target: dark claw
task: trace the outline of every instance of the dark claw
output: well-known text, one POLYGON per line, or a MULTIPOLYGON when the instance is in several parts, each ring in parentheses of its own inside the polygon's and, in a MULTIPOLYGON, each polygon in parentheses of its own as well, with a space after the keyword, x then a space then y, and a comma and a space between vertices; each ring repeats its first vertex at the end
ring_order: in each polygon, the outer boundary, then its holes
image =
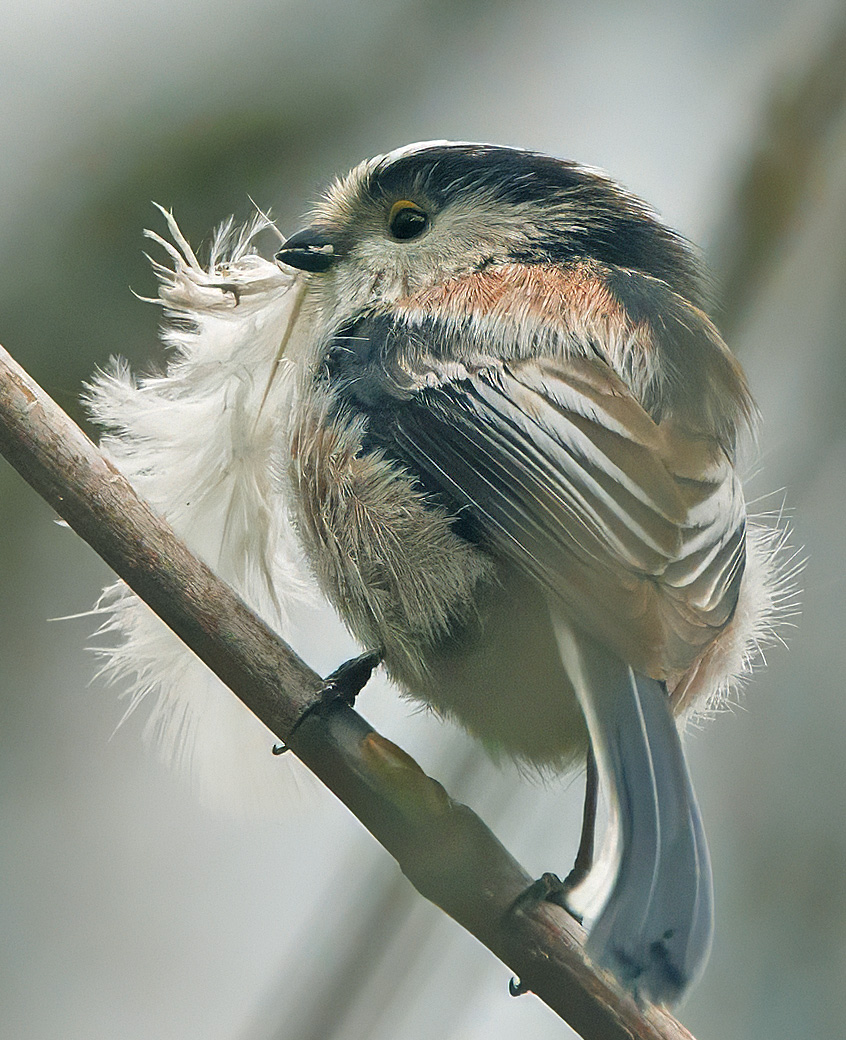
POLYGON ((519 997, 530 991, 529 987, 520 980, 513 976, 509 982, 509 994, 513 997, 519 997))
MULTIPOLYGON (((303 720, 315 712, 320 713, 339 701, 352 707, 357 696, 370 678, 373 671, 382 660, 382 651, 371 651, 344 663, 326 678, 316 701, 307 708, 295 723, 289 735, 289 740, 303 720)), ((272 750, 274 755, 280 755, 289 749, 287 745, 281 743, 274 746, 272 750)))
POLYGON ((344 663, 325 680, 321 698, 326 702, 338 699, 351 706, 360 692, 369 680, 374 670, 382 660, 382 651, 371 651, 344 663))
POLYGON ((572 917, 581 924, 582 920, 581 916, 574 912, 567 902, 567 897, 575 886, 569 882, 569 877, 563 881, 554 873, 548 872, 535 881, 516 898, 508 913, 519 911, 532 911, 540 902, 550 902, 563 908, 572 917))

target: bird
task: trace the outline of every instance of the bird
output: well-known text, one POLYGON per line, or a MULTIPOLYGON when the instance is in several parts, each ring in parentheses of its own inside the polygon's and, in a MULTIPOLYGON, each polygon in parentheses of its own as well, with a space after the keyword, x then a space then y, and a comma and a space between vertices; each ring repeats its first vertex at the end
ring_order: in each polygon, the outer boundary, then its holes
MULTIPOLYGON (((785 554, 787 527, 750 514, 739 477, 747 446, 753 445, 758 414, 741 368, 710 319, 710 284, 696 250, 639 199, 598 170, 533 151, 486 144, 437 141, 413 144, 362 162, 328 189, 301 230, 286 239, 263 212, 244 228, 221 224, 204 268, 170 212, 162 209, 171 241, 146 231, 168 259, 153 264, 164 314, 165 367, 138 377, 119 358, 90 381, 84 398, 107 455, 176 532, 282 636, 316 582, 365 652, 326 689, 353 696, 378 658, 403 696, 464 727, 493 756, 543 778, 585 768, 585 807, 576 863, 563 880, 547 871, 517 901, 514 910, 544 899, 563 905, 589 927, 585 953, 638 999, 673 1006, 682 1000, 704 971, 713 933, 712 875, 705 832, 682 747, 681 728, 729 700, 794 608, 796 557, 785 554), (608 807, 605 840, 598 857, 593 850, 599 788, 608 807), (269 226, 280 240, 274 261, 261 256, 252 241, 269 226)), ((150 709, 144 730, 210 805, 276 814, 284 766, 266 754, 267 731, 127 587, 119 581, 106 588, 91 613, 101 618, 100 675, 126 688, 128 717, 143 701, 150 709)))
MULTIPOLYGON (((708 315, 708 282, 694 249, 645 204, 598 170, 532 151, 494 145, 437 141, 411 145, 363 162, 329 189, 303 228, 284 241, 275 259, 302 284, 298 331, 288 348, 296 385, 283 464, 297 531, 318 584, 362 646, 378 649, 388 674, 408 697, 459 723, 494 753, 543 772, 594 764, 616 829, 610 881, 587 941, 587 953, 640 998, 673 1006, 705 969, 713 932, 712 876, 706 837, 682 747, 678 721, 720 695, 743 674, 773 595, 772 548, 749 521, 737 463, 739 446, 756 424, 756 409, 743 372, 708 315)), ((574 880, 589 885, 591 870, 582 862, 574 880)), ((548 897, 567 903, 568 885, 548 897)))

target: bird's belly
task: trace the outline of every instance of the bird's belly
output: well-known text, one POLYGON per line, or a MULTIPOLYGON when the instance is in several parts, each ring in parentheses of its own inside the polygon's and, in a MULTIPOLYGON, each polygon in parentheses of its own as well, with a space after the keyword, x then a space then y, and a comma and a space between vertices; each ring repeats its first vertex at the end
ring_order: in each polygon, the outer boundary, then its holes
POLYGON ((545 593, 532 580, 501 564, 495 581, 479 592, 478 616, 434 650, 427 685, 421 693, 411 690, 443 714, 453 717, 482 742, 494 756, 506 755, 543 770, 560 771, 585 753, 588 739, 585 722, 570 681, 563 666, 545 593))

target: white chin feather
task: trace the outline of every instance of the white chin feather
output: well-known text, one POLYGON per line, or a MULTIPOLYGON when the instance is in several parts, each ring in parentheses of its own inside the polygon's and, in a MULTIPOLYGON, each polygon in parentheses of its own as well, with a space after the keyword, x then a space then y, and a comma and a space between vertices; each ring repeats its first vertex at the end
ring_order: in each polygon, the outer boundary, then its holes
MULTIPOLYGON (((308 585, 290 525, 281 481, 274 479, 274 462, 290 411, 294 383, 282 352, 295 324, 301 290, 295 278, 252 251, 251 240, 269 223, 263 218, 236 232, 227 223, 215 237, 207 270, 202 268, 171 215, 163 211, 173 243, 147 232, 170 256, 172 268, 151 261, 160 280, 159 301, 171 322, 161 334, 170 354, 164 375, 137 378, 117 359, 88 386, 85 400, 93 419, 105 430, 100 447, 194 552, 205 560, 274 630, 285 636, 289 611, 308 596, 308 585)), ((284 779, 299 768, 292 756, 272 757, 273 736, 135 595, 120 582, 104 590, 95 610, 106 617, 97 633, 108 641, 96 650, 103 659, 101 674, 127 692, 129 714, 142 703, 149 713, 145 730, 168 760, 187 772, 204 801, 236 811, 274 811, 284 790, 284 779)))

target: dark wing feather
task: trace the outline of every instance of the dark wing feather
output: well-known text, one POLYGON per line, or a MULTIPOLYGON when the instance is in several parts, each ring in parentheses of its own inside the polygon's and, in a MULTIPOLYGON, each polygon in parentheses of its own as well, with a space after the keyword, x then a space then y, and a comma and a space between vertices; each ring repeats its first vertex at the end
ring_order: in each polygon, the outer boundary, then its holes
POLYGON ((690 433, 671 420, 656 424, 607 365, 593 358, 514 361, 432 382, 393 410, 393 437, 402 457, 470 514, 495 548, 514 560, 563 601, 574 623, 614 647, 635 669, 664 679, 685 670, 730 618, 737 600, 745 553, 743 498, 728 457, 713 439, 690 433))

